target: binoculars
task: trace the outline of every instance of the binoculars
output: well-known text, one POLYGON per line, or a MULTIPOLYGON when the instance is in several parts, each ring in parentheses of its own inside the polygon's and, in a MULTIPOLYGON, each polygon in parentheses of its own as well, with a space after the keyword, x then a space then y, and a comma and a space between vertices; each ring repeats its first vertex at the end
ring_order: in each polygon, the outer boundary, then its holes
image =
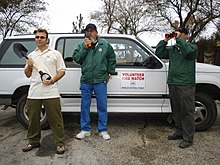
POLYGON ((165 34, 165 38, 172 38, 177 36, 177 33, 175 32, 171 32, 173 33, 169 33, 165 34))

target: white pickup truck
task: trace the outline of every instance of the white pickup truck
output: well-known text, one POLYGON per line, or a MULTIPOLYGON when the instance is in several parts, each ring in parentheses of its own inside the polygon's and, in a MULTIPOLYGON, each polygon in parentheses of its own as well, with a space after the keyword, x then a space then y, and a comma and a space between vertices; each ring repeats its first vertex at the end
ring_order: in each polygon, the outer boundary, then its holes
MULTIPOLYGON (((108 85, 108 112, 112 113, 116 112, 139 113, 169 113, 171 112, 167 82, 168 61, 167 63, 155 56, 153 49, 135 36, 114 34, 100 35, 100 37, 105 38, 112 46, 116 54, 117 61, 117 65, 116 69, 117 75, 113 75, 108 85)), ((13 46, 16 43, 20 43, 27 49, 29 53, 35 49, 34 35, 18 35, 4 39, 0 46, 0 105, 4 105, 2 109, 7 109, 8 106, 15 107, 18 121, 25 127, 29 126, 25 103, 29 86, 29 79, 25 77, 24 72, 25 58, 18 57, 14 51, 13 46)), ((71 60, 72 55, 79 42, 83 42, 84 34, 66 34, 58 33, 56 34, 49 34, 49 45, 62 53, 67 67, 66 74, 58 83, 60 92, 62 108, 62 112, 80 112, 80 102, 81 96, 79 88, 81 72, 80 66, 71 60)), ((196 63, 196 70, 195 120, 197 131, 204 131, 211 127, 215 122, 217 115, 217 109, 215 101, 220 99, 220 67, 207 64, 196 63)), ((44 107, 42 107, 42 115, 41 122, 42 128, 46 128, 47 124, 46 115, 44 111, 44 107)), ((96 112, 96 101, 93 97, 91 108, 91 112, 96 112)))

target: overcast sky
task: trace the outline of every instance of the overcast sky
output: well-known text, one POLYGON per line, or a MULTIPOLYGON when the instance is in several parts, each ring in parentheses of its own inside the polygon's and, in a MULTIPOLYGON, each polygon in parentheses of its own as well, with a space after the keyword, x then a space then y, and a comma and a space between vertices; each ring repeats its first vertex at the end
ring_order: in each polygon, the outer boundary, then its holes
MULTIPOLYGON (((47 11, 48 12, 44 13, 45 19, 43 23, 42 22, 42 27, 47 29, 50 32, 56 32, 65 33, 72 32, 72 21, 76 21, 76 17, 81 13, 84 18, 83 21, 85 24, 90 23, 89 16, 90 12, 97 10, 101 8, 102 4, 101 0, 44 0, 49 4, 47 7, 47 11)), ((159 35, 151 34, 152 35, 146 34, 144 34, 140 36, 139 37, 151 46, 156 46, 156 45, 159 41, 160 40, 164 38, 164 34, 157 34, 159 35)), ((0 43, 2 39, 0 37, 0 43)))
POLYGON ((83 18, 85 24, 89 23, 89 13, 92 11, 99 9, 101 6, 101 1, 99 0, 45 0, 45 1, 50 4, 47 6, 47 10, 46 14, 48 14, 49 18, 49 25, 48 30, 51 32, 71 32, 72 30, 72 22, 75 21, 76 21, 76 17, 81 13, 84 18, 84 20, 83 18))
MULTIPOLYGON (((76 19, 76 15, 77 17, 81 13, 84 18, 83 21, 85 24, 90 23, 89 15, 91 11, 97 10, 101 8, 102 5, 101 0, 44 0, 49 3, 46 14, 49 16, 49 22, 47 26, 47 29, 51 32, 72 32, 72 22, 77 20, 76 19)), ((151 35, 143 35, 139 37, 151 46, 155 46, 162 37, 163 36, 157 35, 159 36, 151 35)))
MULTIPOLYGON (((45 0, 48 4, 46 13, 42 13, 45 18, 45 19, 42 23, 42 24, 41 28, 45 28, 50 32, 54 33, 58 32, 63 33, 67 33, 72 32, 72 27, 73 29, 72 22, 76 21, 76 17, 81 13, 84 18, 83 21, 85 24, 90 23, 90 21, 89 16, 90 12, 97 10, 101 8, 102 4, 101 0, 45 0)), ((163 36, 157 35, 159 36, 151 35, 141 35, 140 38, 144 41, 151 46, 155 46, 162 37, 163 36)), ((0 43, 2 39, 0 37, 0 43)))

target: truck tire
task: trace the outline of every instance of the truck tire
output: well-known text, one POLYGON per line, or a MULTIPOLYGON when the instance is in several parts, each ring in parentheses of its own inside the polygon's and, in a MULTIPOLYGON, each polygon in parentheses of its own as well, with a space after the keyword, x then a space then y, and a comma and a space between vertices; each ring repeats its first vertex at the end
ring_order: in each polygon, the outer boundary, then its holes
POLYGON ((217 116, 217 109, 215 101, 208 95, 204 93, 200 92, 197 92, 195 95, 195 123, 196 131, 204 131, 208 129, 213 125, 216 120, 217 116))
MULTIPOLYGON (((26 104, 27 94, 23 95, 21 95, 23 96, 19 98, 16 108, 16 115, 17 119, 22 125, 23 126, 27 129, 28 127, 29 120, 27 115, 27 111, 26 104)), ((41 119, 40 121, 41 125, 41 129, 48 129, 49 127, 49 125, 47 121, 46 113, 44 109, 45 108, 42 108, 41 115, 41 119)))

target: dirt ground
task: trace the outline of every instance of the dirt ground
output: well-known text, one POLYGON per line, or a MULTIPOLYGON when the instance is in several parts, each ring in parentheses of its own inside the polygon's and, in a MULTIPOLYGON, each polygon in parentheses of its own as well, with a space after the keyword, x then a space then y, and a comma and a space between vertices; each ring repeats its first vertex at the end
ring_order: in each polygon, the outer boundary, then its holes
POLYGON ((15 110, 11 108, 5 111, 0 111, 0 146, 1 150, 0 155, 0 165, 84 165, 208 165, 215 165, 220 164, 220 112, 215 123, 209 130, 202 132, 196 132, 193 146, 186 149, 180 149, 178 146, 181 141, 168 141, 167 136, 173 133, 173 127, 166 122, 166 115, 156 114, 109 114, 108 131, 111 136, 111 141, 106 141, 99 137, 97 131, 97 116, 95 113, 91 115, 91 119, 92 135, 83 140, 79 140, 75 139, 75 135, 80 131, 79 124, 79 113, 64 113, 65 130, 66 138, 66 151, 64 155, 59 155, 55 154, 55 147, 53 144, 53 138, 50 130, 42 130, 41 147, 33 150, 27 153, 23 153, 21 149, 27 144, 26 134, 27 130, 22 127, 16 118, 15 110))

